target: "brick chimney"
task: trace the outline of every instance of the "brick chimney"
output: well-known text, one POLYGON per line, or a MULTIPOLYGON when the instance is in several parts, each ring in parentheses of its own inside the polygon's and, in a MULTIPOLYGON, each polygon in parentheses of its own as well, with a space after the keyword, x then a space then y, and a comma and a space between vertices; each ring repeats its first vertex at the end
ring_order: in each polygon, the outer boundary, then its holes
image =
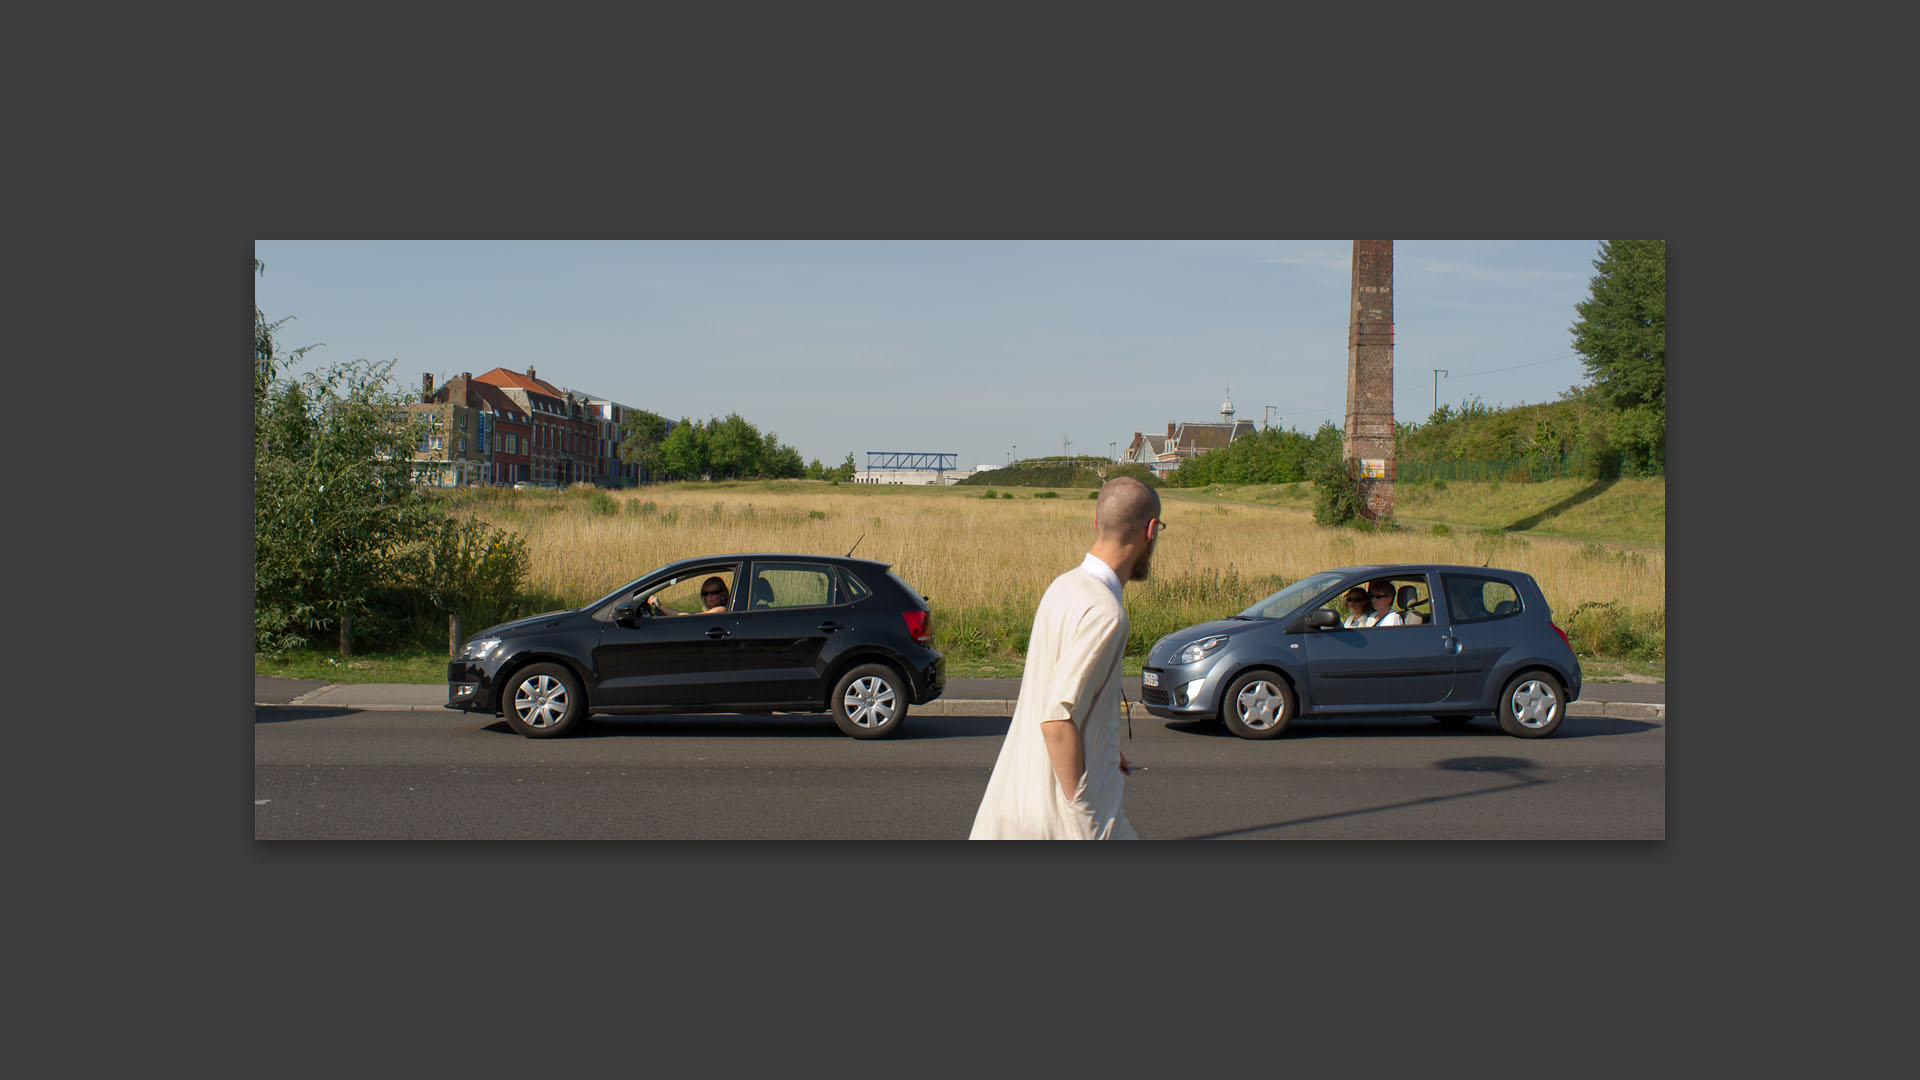
POLYGON ((525 371, 529 380, 533 380, 537 379, 534 367, 530 365, 525 371))
POLYGON ((422 395, 421 399, 423 403, 432 401, 433 387, 433 377, 431 373, 423 373, 422 378, 422 395))
POLYGON ((1381 473, 1361 480, 1366 515, 1371 521, 1386 521, 1393 516, 1395 445, 1393 386, 1394 307, 1393 300, 1393 240, 1355 240, 1353 250, 1347 405, 1344 452, 1348 461, 1373 464, 1381 473))

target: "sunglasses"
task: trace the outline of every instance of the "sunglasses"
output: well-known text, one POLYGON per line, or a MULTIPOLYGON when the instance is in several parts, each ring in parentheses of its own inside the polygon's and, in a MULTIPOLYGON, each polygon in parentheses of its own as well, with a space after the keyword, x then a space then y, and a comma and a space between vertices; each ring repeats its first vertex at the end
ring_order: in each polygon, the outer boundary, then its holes
POLYGON ((702 590, 701 593, 702 597, 709 596, 720 596, 725 595, 725 591, 720 589, 716 589, 714 590, 702 590))
POLYGON ((1374 592, 1369 595, 1373 598, 1391 598, 1393 594, 1384 592, 1374 592))

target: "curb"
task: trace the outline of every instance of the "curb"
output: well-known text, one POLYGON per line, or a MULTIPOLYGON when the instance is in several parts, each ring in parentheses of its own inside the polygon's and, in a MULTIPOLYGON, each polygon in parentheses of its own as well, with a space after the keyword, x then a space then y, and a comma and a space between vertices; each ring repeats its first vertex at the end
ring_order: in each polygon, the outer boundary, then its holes
MULTIPOLYGON (((1568 718, 1600 718, 1665 721, 1666 706, 1662 703, 1576 701, 1568 704, 1568 718)), ((992 699, 938 699, 932 702, 911 707, 911 714, 934 716, 993 716, 1010 717, 1014 712, 1015 701, 992 699)), ((316 697, 338 687, 330 685, 299 696, 287 702, 255 702, 255 708, 329 707, 359 711, 421 711, 459 713, 440 704, 385 704, 314 701, 316 697)))

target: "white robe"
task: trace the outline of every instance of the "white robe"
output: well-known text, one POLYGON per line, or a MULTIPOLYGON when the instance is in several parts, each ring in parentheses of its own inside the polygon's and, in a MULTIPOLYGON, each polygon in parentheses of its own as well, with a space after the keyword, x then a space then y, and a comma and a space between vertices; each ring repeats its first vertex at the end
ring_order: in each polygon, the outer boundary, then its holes
POLYGON ((1121 712, 1121 661, 1128 633, 1128 617, 1110 587, 1085 569, 1075 568, 1054 579, 1037 608, 1016 707, 969 836, 973 839, 1138 839, 1123 810, 1124 775, 1119 771, 1121 712), (1043 722, 1068 718, 1080 729, 1086 766, 1073 800, 1062 795, 1041 730, 1043 722))

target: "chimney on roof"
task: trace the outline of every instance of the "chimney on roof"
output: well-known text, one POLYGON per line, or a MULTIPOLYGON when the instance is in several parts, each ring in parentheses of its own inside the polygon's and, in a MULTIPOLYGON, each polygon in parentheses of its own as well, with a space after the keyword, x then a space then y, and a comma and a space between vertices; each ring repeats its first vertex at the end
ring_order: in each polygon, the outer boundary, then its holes
POLYGON ((537 378, 534 367, 530 365, 527 369, 527 377, 532 380, 537 378))
POLYGON ((1170 442, 1174 439, 1175 433, 1175 422, 1169 422, 1167 426, 1167 430, 1166 439, 1170 442))
POLYGON ((423 373, 422 378, 422 397, 421 399, 423 403, 431 401, 433 390, 433 377, 431 373, 423 373))

